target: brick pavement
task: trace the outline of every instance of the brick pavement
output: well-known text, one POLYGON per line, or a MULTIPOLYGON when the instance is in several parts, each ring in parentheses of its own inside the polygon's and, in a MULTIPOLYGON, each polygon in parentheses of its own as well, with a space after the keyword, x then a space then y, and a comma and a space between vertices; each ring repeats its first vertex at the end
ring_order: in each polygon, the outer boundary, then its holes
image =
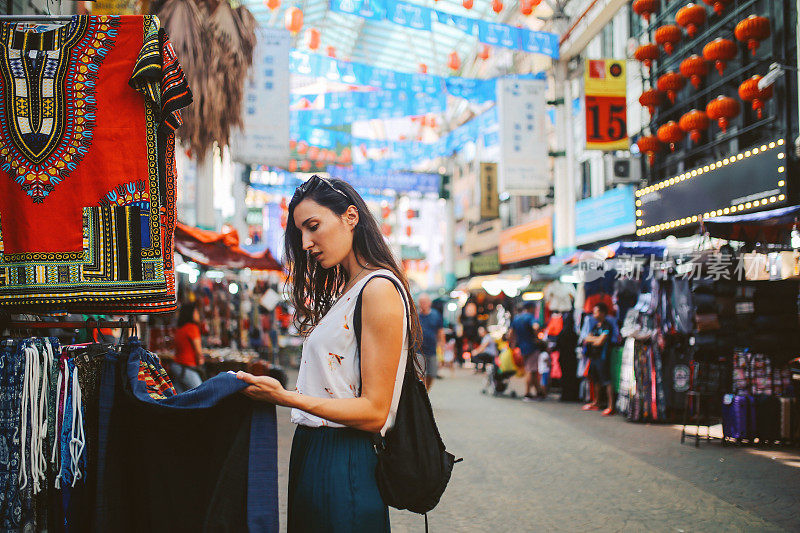
MULTIPOLYGON (((428 519, 433 532, 636 531, 800 531, 800 455, 797 450, 773 449, 723 448, 718 442, 680 445, 679 432, 673 426, 629 424, 620 417, 605 418, 596 413, 582 412, 577 404, 563 404, 553 400, 534 404, 479 394, 483 378, 462 369, 435 383, 431 397, 444 440, 452 452, 466 459, 457 466, 446 494, 428 519)), ((292 429, 286 409, 279 410, 281 525, 285 528, 285 496, 292 429)), ((391 510, 393 532, 424 531, 423 519, 415 514, 391 510)), ((523 386, 518 380, 513 386, 519 390, 523 386)))

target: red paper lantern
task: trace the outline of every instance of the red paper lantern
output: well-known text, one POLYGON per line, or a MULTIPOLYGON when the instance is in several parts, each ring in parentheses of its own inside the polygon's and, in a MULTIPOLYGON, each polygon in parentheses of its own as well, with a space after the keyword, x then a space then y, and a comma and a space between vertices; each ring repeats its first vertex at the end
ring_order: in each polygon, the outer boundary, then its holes
POLYGON ((722 14, 726 6, 730 4, 734 0, 703 0, 706 4, 713 7, 714 11, 718 16, 722 14))
POLYGON ((675 72, 668 72, 657 79, 657 86, 658 90, 666 93, 673 105, 675 101, 676 93, 684 87, 686 79, 681 75, 675 72))
POLYGON ((472 9, 473 5, 473 0, 462 0, 462 4, 465 9, 470 10, 472 9))
POLYGON ((492 9, 495 13, 499 14, 503 9, 503 4, 502 0, 492 0, 492 9))
POLYGON ((352 160, 352 152, 350 147, 345 147, 342 151, 340 156, 339 159, 342 164, 346 165, 350 165, 352 160))
POLYGON ((319 148, 315 146, 311 146, 308 150, 307 155, 308 158, 313 160, 317 160, 319 156, 320 150, 319 148))
POLYGON ((426 64, 425 63, 421 63, 418 65, 418 69, 421 74, 427 74, 428 70, 428 68, 426 64))
POLYGON ((388 206, 383 206, 381 210, 381 214, 383 219, 387 218, 390 216, 391 212, 391 208, 388 206))
POLYGON ((279 8, 281 4, 281 0, 265 0, 265 4, 268 8, 270 11, 274 11, 278 8, 279 8))
POLYGON ((310 28, 308 31, 308 48, 312 50, 317 50, 320 45, 320 39, 321 35, 319 30, 315 28, 310 28))
POLYGON ((406 228, 406 232, 407 236, 411 237, 413 232, 413 230, 411 226, 407 226, 406 228))
POLYGON ((706 113, 711 120, 716 120, 723 133, 725 133, 729 124, 729 120, 737 116, 740 111, 740 105, 738 101, 733 98, 725 96, 719 96, 710 102, 706 107, 706 113))
POLYGON ((528 16, 532 14, 534 9, 534 7, 531 0, 523 0, 520 4, 520 8, 521 12, 524 16, 528 16))
POLYGON ((392 229, 391 225, 387 224, 383 224, 381 227, 382 234, 386 237, 387 237, 391 236, 392 230, 392 229))
POLYGON ((704 59, 697 55, 692 55, 680 64, 680 71, 683 76, 691 81, 692 85, 697 89, 699 88, 703 78, 708 75, 708 65, 704 59))
POLYGON ((336 56, 336 50, 334 46, 330 45, 326 47, 326 54, 328 57, 335 58, 336 56))
POLYGON ((658 59, 659 55, 659 50, 657 45, 651 43, 647 43, 638 47, 634 54, 635 60, 642 62, 650 70, 653 61, 658 59))
POLYGON ((305 141, 301 141, 297 143, 297 153, 300 155, 304 155, 307 153, 308 149, 308 145, 305 141))
POLYGON ((706 60, 713 61, 720 75, 724 75, 724 70, 727 62, 735 58, 738 52, 736 44, 731 40, 722 38, 718 38, 704 46, 703 51, 703 56, 706 60))
POLYGON ((288 169, 289 172, 296 172, 297 168, 297 160, 293 159, 292 158, 289 162, 288 169))
POLYGON ((460 68, 461 62, 457 52, 453 51, 449 53, 448 60, 448 66, 451 70, 456 71, 460 68))
POLYGON ((290 151, 291 151, 295 150, 297 146, 297 142, 295 140, 291 140, 289 141, 289 145, 290 151))
POLYGON ((675 148, 674 144, 680 142, 684 137, 685 133, 675 121, 670 121, 658 129, 657 134, 658 140, 665 144, 669 145, 672 152, 675 148))
POLYGON ((489 57, 490 51, 490 47, 486 44, 482 44, 480 50, 478 54, 478 57, 483 60, 487 60, 489 57))
POLYGON ((639 98, 639 102, 642 106, 647 107, 652 118, 656 107, 660 105, 663 101, 663 93, 656 89, 651 89, 642 93, 639 98))
POLYGON ((636 143, 641 153, 647 154, 649 162, 651 166, 654 164, 654 159, 657 152, 661 151, 662 147, 661 143, 656 136, 646 136, 640 138, 636 143))
POLYGON ((301 163, 300 167, 303 172, 308 172, 311 170, 312 166, 311 161, 307 160, 303 160, 301 163))
POLYGON ((633 10, 642 17, 649 23, 651 15, 657 12, 659 7, 659 3, 658 0, 635 0, 632 5, 633 10))
POLYGON ((708 129, 709 125, 709 118, 704 111, 693 109, 681 117, 679 121, 679 127, 685 132, 689 133, 692 140, 695 144, 700 143, 702 132, 708 129))
POLYGON ((675 45, 680 42, 682 35, 680 28, 674 25, 667 25, 658 28, 654 35, 655 40, 658 45, 662 46, 668 55, 671 55, 675 48, 675 45))
POLYGON ((739 95, 741 99, 748 102, 752 102, 752 109, 756 111, 759 119, 762 119, 762 111, 766 100, 770 99, 773 95, 773 89, 771 85, 762 90, 758 89, 758 83, 763 76, 754 75, 739 86, 739 95))
POLYGON ((735 36, 739 41, 746 42, 754 57, 759 46, 761 41, 765 40, 771 33, 769 20, 768 18, 752 15, 738 23, 735 29, 735 36))
POLYGON ((694 38, 698 32, 698 28, 704 24, 706 19, 706 12, 703 6, 691 3, 685 6, 678 11, 675 19, 677 24, 685 28, 690 37, 694 38))
POLYGON ((302 29, 303 23, 303 11, 296 7, 291 7, 286 10, 284 20, 286 29, 290 31, 294 36, 302 29))

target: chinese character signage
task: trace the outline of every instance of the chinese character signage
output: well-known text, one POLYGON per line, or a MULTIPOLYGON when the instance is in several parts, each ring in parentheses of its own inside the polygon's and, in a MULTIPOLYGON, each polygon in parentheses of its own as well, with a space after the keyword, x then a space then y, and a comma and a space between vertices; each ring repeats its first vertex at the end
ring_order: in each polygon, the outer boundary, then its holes
POLYGON ((598 60, 586 60, 585 79, 586 139, 586 149, 591 150, 626 150, 630 147, 627 132, 626 71, 626 60, 600 59, 598 60))
POLYGON ((289 160, 289 111, 290 105, 289 54, 291 46, 291 36, 287 30, 260 27, 257 31, 258 40, 249 77, 245 84, 242 106, 243 129, 234 133, 231 144, 231 153, 234 160, 246 164, 275 166, 287 168, 289 160))
POLYGON ((480 184, 481 188, 480 199, 480 215, 482 219, 490 219, 499 217, 499 202, 497 186, 497 163, 480 163, 480 184))
POLYGON ((551 183, 546 126, 547 121, 545 91, 546 83, 540 80, 502 79, 497 82, 497 93, 501 156, 499 190, 516 195, 530 195, 543 193, 547 191, 551 183))

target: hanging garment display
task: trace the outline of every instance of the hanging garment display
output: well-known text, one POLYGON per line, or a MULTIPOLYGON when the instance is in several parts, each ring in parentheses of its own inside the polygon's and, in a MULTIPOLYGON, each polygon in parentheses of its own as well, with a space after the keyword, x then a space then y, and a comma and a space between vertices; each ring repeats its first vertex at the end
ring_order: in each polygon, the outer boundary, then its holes
POLYGON ((278 530, 277 472, 277 430, 274 406, 237 394, 247 385, 226 372, 183 394, 177 394, 157 356, 144 350, 135 337, 122 345, 100 344, 61 346, 55 337, 0 340, 0 531, 149 531, 242 530, 272 532, 278 530), (158 454, 150 453, 154 442, 158 444, 158 454))
POLYGON ((247 385, 231 373, 222 373, 187 392, 177 394, 157 357, 144 349, 133 339, 118 353, 109 353, 102 380, 100 404, 100 477, 97 488, 96 527, 98 531, 278 531, 277 464, 277 429, 274 405, 253 401, 238 393, 247 385), (153 442, 159 442, 158 453, 147 452, 153 442))
POLYGON ((35 310, 67 309, 72 311, 147 312, 175 310, 175 291, 172 237, 175 223, 175 193, 174 130, 181 124, 179 109, 191 103, 191 94, 167 37, 154 16, 79 16, 62 26, 12 23, 0 23, 0 140, 0 305, 35 310))

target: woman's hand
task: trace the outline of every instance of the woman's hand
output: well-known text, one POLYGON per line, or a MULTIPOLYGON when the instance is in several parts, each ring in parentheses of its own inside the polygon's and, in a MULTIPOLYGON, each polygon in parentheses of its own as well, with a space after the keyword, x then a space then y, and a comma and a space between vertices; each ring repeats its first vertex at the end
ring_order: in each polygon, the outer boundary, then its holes
POLYGON ((264 401, 280 405, 284 405, 287 390, 283 388, 279 381, 269 376, 255 376, 246 372, 240 371, 236 373, 237 379, 241 380, 250 385, 241 391, 242 393, 255 400, 264 401))

